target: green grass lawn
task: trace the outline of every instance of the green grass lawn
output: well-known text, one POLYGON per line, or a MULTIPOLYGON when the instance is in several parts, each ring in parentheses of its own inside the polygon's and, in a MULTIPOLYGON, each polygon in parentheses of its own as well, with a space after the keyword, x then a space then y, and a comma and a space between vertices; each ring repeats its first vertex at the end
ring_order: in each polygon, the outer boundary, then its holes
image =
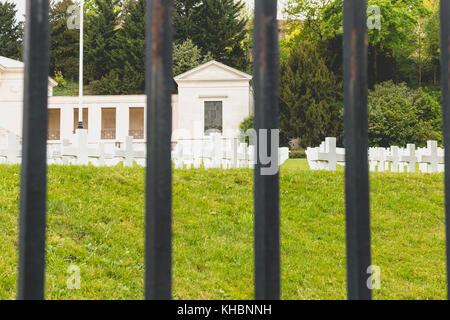
POLYGON ((58 86, 53 88, 53 95, 56 96, 74 96, 78 95, 78 83, 69 79, 68 78, 66 87, 64 87, 58 86))
MULTIPOLYGON (((53 95, 56 96, 77 96, 78 94, 78 89, 79 85, 78 82, 67 79, 67 83, 66 87, 64 87, 58 86, 53 88, 53 95)), ((83 93, 86 95, 91 95, 93 94, 91 85, 86 85, 82 88, 84 88, 83 93)))
MULTIPOLYGON (((46 299, 143 299, 144 250, 144 169, 139 167, 130 168, 116 167, 103 168, 68 166, 49 166, 46 299), (81 290, 68 290, 66 284, 68 277, 67 268, 73 264, 81 267, 81 290)), ((173 179, 173 292, 176 299, 253 299, 253 197, 252 192, 253 174, 251 170, 176 170, 173 179)), ((443 175, 371 173, 372 248, 373 264, 381 267, 381 289, 374 291, 374 299, 444 299, 446 294, 443 175)), ((281 168, 282 299, 346 299, 344 180, 343 169, 336 172, 310 171, 305 160, 290 160, 281 168)), ((19 182, 19 167, 0 165, 0 299, 14 299, 16 294, 19 182)))

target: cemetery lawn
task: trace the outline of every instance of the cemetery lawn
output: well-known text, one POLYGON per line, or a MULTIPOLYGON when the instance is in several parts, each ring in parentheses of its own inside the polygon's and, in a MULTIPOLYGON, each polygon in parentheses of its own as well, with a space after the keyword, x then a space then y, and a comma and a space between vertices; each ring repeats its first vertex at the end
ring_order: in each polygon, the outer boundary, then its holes
MULTIPOLYGON (((143 299, 144 249, 144 168, 105 167, 49 166, 46 290, 46 299, 143 299), (81 268, 81 289, 69 290, 66 285, 69 275, 66 271, 71 264, 81 268)), ((173 293, 175 299, 253 299, 253 207, 252 192, 253 174, 251 170, 175 170, 173 180, 173 293)), ((445 299, 446 291, 443 175, 413 174, 371 173, 372 250, 373 264, 381 267, 381 289, 374 291, 374 299, 445 299)), ((344 194, 344 179, 343 170, 336 172, 309 171, 306 160, 290 160, 282 166, 280 177, 281 193, 282 299, 346 299, 344 194)), ((0 165, 0 299, 15 299, 16 291, 19 185, 19 167, 0 165)))

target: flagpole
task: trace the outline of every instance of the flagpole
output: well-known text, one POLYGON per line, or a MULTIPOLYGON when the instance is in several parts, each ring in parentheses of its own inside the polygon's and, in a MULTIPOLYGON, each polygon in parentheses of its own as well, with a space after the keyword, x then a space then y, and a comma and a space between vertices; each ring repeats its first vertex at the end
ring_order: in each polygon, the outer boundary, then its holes
POLYGON ((84 0, 80 0, 80 47, 79 51, 80 55, 79 68, 79 97, 78 120, 78 129, 83 129, 83 52, 84 44, 83 46, 84 18, 84 0))

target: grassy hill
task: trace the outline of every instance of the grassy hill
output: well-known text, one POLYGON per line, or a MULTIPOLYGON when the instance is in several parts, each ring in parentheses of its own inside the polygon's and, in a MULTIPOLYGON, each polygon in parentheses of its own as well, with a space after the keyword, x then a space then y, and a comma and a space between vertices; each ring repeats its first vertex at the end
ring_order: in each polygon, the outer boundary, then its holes
MULTIPOLYGON (((144 245, 144 168, 108 168, 51 166, 49 170, 46 299, 143 299, 144 245), (68 277, 67 268, 73 264, 81 267, 81 290, 68 290, 66 284, 68 277)), ((193 170, 189 171, 174 171, 173 194, 174 299, 253 299, 253 174, 251 170, 193 170)), ((381 267, 381 289, 374 292, 374 299, 444 299, 446 292, 443 175, 373 173, 371 177, 371 196, 373 264, 381 267)), ((336 172, 313 172, 308 169, 305 160, 289 160, 281 169, 282 299, 346 299, 345 265, 344 180, 343 170, 336 172)), ((19 184, 19 166, 0 166, 0 299, 15 299, 16 291, 19 184)))

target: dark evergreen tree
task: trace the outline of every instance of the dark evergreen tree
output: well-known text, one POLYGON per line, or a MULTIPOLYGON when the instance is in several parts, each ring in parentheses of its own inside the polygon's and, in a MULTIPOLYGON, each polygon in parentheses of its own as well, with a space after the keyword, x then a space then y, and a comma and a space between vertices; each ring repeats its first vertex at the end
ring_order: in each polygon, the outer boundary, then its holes
POLYGON ((440 74, 440 26, 439 7, 438 7, 428 21, 425 28, 426 37, 425 42, 425 48, 426 52, 429 56, 430 63, 432 75, 432 84, 436 86, 439 82, 440 74))
POLYGON ((393 145, 400 146, 404 146, 409 143, 413 143, 421 147, 426 146, 427 141, 434 140, 442 143, 442 117, 441 108, 438 97, 434 97, 421 88, 415 90, 410 88, 404 83, 396 84, 392 81, 387 81, 375 86, 374 90, 369 91, 368 102, 369 115, 368 134, 370 146, 388 147, 393 145))
POLYGON ((21 59, 22 55, 23 40, 23 24, 17 21, 16 17, 17 13, 16 5, 14 3, 7 1, 3 2, 0 2, 0 56, 4 56, 13 59, 21 59))
POLYGON ((118 82, 114 93, 129 94, 143 93, 145 89, 145 43, 146 39, 145 30, 146 20, 145 22, 146 0, 132 0, 127 2, 126 8, 126 13, 121 28, 117 31, 114 43, 115 54, 112 58, 114 68, 106 78, 106 82, 115 83, 120 79, 120 85, 118 82))
POLYGON ((50 48, 50 75, 53 76, 56 72, 61 71, 64 77, 74 80, 78 77, 79 59, 79 29, 69 29, 67 23, 69 6, 74 5, 73 0, 64 0, 62 1, 52 1, 50 8, 51 41, 50 48))
POLYGON ((280 64, 280 143, 286 146, 291 139, 300 138, 300 144, 303 148, 318 145, 327 136, 338 137, 338 142, 342 144, 342 108, 341 95, 342 86, 335 76, 327 67, 324 59, 317 48, 310 43, 302 41, 293 48, 288 58, 280 64))
POLYGON ((174 14, 174 39, 178 42, 183 42, 190 38, 202 51, 203 54, 211 53, 212 57, 216 60, 244 71, 248 69, 249 61, 249 57, 247 45, 247 28, 248 19, 243 16, 243 12, 245 5, 243 1, 227 0, 204 0, 200 1, 192 0, 176 0, 174 14))
POLYGON ((203 0, 174 0, 173 22, 174 28, 173 32, 175 41, 179 42, 183 42, 186 40, 191 38, 197 20, 199 6, 202 4, 203 0))
POLYGON ((212 60, 211 54, 202 55, 201 50, 189 39, 179 44, 175 44, 173 50, 173 76, 175 77, 196 67, 200 65, 208 62, 212 60))
MULTIPOLYGON (((92 82, 93 93, 100 94, 136 94, 143 93, 145 89, 145 16, 146 0, 131 0, 126 3, 126 13, 121 27, 117 32, 113 42, 114 55, 112 57, 113 68, 99 81, 92 82)), ((174 44, 173 63, 173 72, 174 76, 180 74, 212 59, 210 54, 203 55, 200 49, 196 46, 189 39, 181 43, 174 44)))
POLYGON ((85 50, 85 69, 86 77, 89 81, 98 80, 107 75, 109 71, 113 69, 113 63, 114 57, 117 53, 114 49, 114 39, 118 28, 120 9, 121 1, 117 0, 95 0, 95 12, 87 16, 85 36, 86 41, 85 50))

